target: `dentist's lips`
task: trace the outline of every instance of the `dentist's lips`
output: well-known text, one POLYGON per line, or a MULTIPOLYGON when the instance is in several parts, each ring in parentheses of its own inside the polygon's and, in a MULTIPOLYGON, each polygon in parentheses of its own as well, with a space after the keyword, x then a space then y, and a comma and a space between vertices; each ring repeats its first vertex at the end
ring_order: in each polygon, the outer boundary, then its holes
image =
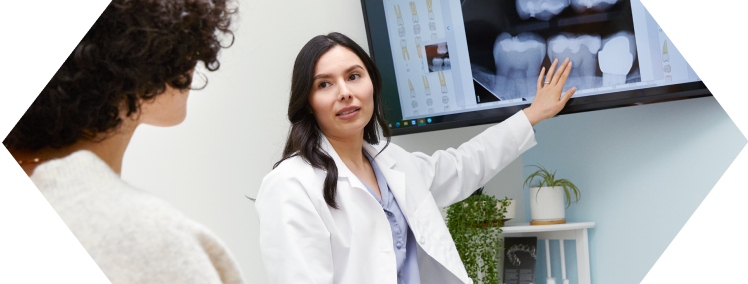
POLYGON ((360 107, 352 106, 351 107, 347 107, 342 109, 336 113, 336 116, 341 119, 345 120, 350 119, 357 115, 360 110, 360 107))

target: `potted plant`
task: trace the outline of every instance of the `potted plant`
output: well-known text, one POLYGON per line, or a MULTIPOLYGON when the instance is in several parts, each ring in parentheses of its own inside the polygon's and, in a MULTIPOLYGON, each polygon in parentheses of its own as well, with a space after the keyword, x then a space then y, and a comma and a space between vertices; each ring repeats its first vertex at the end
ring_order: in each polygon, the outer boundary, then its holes
MULTIPOLYGON (((516 217, 516 204, 514 200, 507 197, 503 200, 508 202, 508 204, 504 204, 500 202, 496 204, 500 211, 502 204, 505 208, 503 212, 504 212, 504 217, 503 221, 506 222, 516 217)), ((448 206, 440 209, 440 212, 446 223, 447 217, 447 210, 448 206)), ((482 195, 484 187, 481 187, 472 194, 470 195, 473 196, 478 195, 482 195)))
POLYGON ((539 225, 562 224, 566 223, 564 210, 570 206, 572 202, 578 202, 581 195, 579 190, 576 185, 565 179, 555 179, 555 171, 551 173, 541 166, 532 165, 528 167, 536 167, 538 170, 527 177, 524 184, 530 186, 530 191, 531 225, 539 225), (537 182, 533 184, 537 177, 537 182), (566 196, 566 202, 563 201, 566 196))
POLYGON ((503 249, 499 235, 505 219, 506 208, 510 202, 508 198, 499 200, 492 196, 483 194, 480 190, 477 194, 472 195, 463 201, 454 204, 446 208, 447 218, 447 226, 451 234, 469 277, 473 279, 474 283, 499 283, 498 270, 499 261, 503 249))

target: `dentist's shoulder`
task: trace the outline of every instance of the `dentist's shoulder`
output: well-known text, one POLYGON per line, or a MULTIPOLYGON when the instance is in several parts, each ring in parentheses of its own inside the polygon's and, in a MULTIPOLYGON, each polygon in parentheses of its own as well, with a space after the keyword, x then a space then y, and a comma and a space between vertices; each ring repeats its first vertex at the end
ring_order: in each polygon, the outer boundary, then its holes
POLYGON ((321 188, 324 181, 325 171, 313 167, 299 156, 291 156, 281 162, 263 178, 259 191, 256 198, 256 204, 258 212, 266 206, 278 206, 286 201, 290 199, 306 198, 310 199, 319 193, 319 188, 321 188))

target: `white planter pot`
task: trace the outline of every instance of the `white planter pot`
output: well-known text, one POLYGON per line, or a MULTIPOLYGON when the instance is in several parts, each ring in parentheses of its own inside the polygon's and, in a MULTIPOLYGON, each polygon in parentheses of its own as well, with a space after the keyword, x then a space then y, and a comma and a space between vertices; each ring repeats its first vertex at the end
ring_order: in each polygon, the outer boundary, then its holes
POLYGON ((563 187, 557 186, 555 187, 543 187, 538 191, 538 187, 530 188, 530 202, 531 216, 532 220, 531 224, 560 224, 565 223, 565 206, 564 199, 565 195, 563 187))
MULTIPOLYGON (((506 220, 510 220, 516 217, 516 205, 515 200, 509 200, 509 204, 506 208, 507 212, 504 215, 506 216, 504 217, 506 220)), ((496 205, 499 207, 499 210, 501 205, 500 203, 496 205)))

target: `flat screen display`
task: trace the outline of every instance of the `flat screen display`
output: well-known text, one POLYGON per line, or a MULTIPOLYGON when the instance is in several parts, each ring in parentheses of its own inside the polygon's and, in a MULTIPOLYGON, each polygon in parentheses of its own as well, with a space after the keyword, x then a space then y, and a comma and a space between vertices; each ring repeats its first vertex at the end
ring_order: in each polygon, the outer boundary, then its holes
POLYGON ((362 0, 370 50, 382 74, 385 114, 389 127, 395 135, 499 122, 529 105, 535 95, 537 79, 542 66, 548 69, 555 58, 561 61, 568 57, 574 64, 564 90, 574 87, 579 89, 561 114, 661 101, 711 95, 709 91, 639 0, 362 0))

